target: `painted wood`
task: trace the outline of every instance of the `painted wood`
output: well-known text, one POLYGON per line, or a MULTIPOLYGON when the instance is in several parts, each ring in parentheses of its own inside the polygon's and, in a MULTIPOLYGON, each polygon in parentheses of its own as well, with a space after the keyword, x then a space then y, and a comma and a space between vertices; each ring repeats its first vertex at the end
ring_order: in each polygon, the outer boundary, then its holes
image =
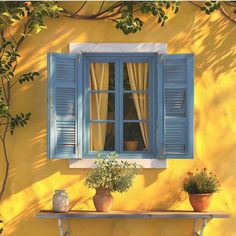
POLYGON ((77 99, 78 91, 78 56, 70 54, 48 53, 48 68, 49 66, 48 75, 48 158, 77 158, 78 156, 78 109, 78 97, 77 99))
MULTIPOLYGON (((83 95, 85 103, 83 107, 88 108, 90 104, 89 100, 91 91, 90 92, 89 73, 89 67, 90 63, 99 62, 115 63, 115 91, 103 90, 103 92, 115 92, 115 121, 106 120, 98 121, 96 120, 90 121, 90 109, 86 109, 83 111, 84 119, 83 117, 84 123, 84 135, 83 158, 94 158, 98 152, 91 151, 89 150, 90 132, 90 123, 105 122, 110 122, 115 123, 115 150, 121 158, 133 159, 134 158, 150 158, 157 159, 157 154, 154 145, 157 141, 156 140, 154 122, 155 117, 154 116, 156 113, 154 104, 154 82, 156 78, 155 70, 154 66, 156 66, 154 62, 156 55, 155 53, 88 53, 84 53, 83 56, 84 85, 84 91, 83 95), (149 87, 147 91, 149 98, 149 113, 150 115, 147 121, 139 120, 129 120, 127 121, 123 120, 123 65, 127 62, 144 62, 149 64, 149 87), (150 146, 148 151, 130 151, 128 152, 123 150, 123 126, 124 122, 148 122, 149 130, 149 140, 150 146)), ((108 152, 104 151, 103 154, 108 154, 108 152)), ((99 91, 92 91, 93 93, 99 91)), ((131 92, 136 92, 136 91, 128 91, 131 92)), ((137 91, 140 92, 144 91, 137 91)))
POLYGON ((115 211, 107 212, 85 211, 70 211, 66 213, 57 213, 50 211, 41 211, 35 216, 38 218, 196 218, 206 219, 217 218, 229 218, 230 214, 220 211, 198 212, 188 211, 115 211))
POLYGON ((194 95, 193 90, 193 54, 175 54, 171 55, 160 55, 158 67, 159 73, 159 78, 161 81, 159 85, 162 89, 161 90, 162 104, 159 108, 158 118, 159 122, 159 139, 159 144, 161 147, 161 151, 160 155, 165 158, 193 158, 193 109, 194 105, 193 100, 194 95))

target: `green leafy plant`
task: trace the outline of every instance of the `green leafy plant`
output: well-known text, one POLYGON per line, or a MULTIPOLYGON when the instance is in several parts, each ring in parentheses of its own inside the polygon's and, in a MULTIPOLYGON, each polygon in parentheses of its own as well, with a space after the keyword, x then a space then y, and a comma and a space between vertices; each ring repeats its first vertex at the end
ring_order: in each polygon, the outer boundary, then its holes
POLYGON ((0 4, 0 83, 0 143, 2 146, 4 156, 3 156, 5 163, 5 171, 4 176, 0 190, 0 201, 4 193, 8 177, 9 169, 9 165, 7 143, 8 136, 7 133, 13 134, 17 128, 26 126, 31 116, 30 112, 25 113, 21 112, 17 114, 13 113, 11 108, 12 104, 12 91, 18 88, 17 84, 20 85, 34 81, 39 75, 39 73, 34 71, 25 73, 21 75, 16 75, 16 71, 18 64, 18 59, 20 55, 19 51, 20 47, 27 37, 31 36, 38 33, 47 27, 44 23, 45 17, 57 18, 62 9, 53 1, 49 2, 37 1, 33 2, 15 1, 8 2, 6 1, 1 1, 0 4), (16 35, 11 34, 12 26, 17 23, 22 26, 23 31, 16 35))
POLYGON ((134 178, 142 167, 135 163, 130 163, 126 161, 118 160, 118 156, 115 152, 111 152, 106 158, 100 158, 100 154, 95 161, 96 168, 91 170, 85 181, 85 185, 90 188, 96 189, 97 188, 108 188, 112 192, 119 192, 121 193, 126 191, 132 186, 134 178))
POLYGON ((219 182, 216 176, 213 172, 207 172, 206 168, 202 169, 196 169, 196 171, 194 172, 188 172, 186 177, 183 179, 182 183, 182 187, 184 191, 190 194, 199 194, 214 193, 218 191, 220 186, 219 182))

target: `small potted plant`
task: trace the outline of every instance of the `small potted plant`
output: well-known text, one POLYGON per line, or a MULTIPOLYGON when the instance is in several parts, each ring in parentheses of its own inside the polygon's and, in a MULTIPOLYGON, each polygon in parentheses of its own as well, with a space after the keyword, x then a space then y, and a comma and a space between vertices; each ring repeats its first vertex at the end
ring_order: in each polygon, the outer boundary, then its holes
POLYGON ((138 129, 133 127, 132 125, 134 125, 131 123, 127 123, 126 126, 127 129, 125 133, 125 140, 124 142, 125 150, 130 151, 136 151, 138 149, 139 141, 140 134, 138 129))
POLYGON ((118 160, 118 156, 115 152, 111 152, 106 158, 100 158, 100 156, 94 161, 96 168, 91 170, 85 181, 85 185, 90 188, 96 189, 96 193, 93 199, 94 205, 97 211, 110 211, 112 206, 113 200, 112 192, 117 192, 121 193, 126 191, 132 186, 135 175, 137 175, 139 170, 140 170, 141 166, 135 163, 130 163, 126 161, 118 160))
POLYGON ((191 204, 194 210, 198 212, 205 211, 208 209, 213 192, 214 193, 218 191, 220 186, 219 182, 215 174, 211 172, 207 172, 206 168, 203 169, 198 170, 197 168, 195 172, 188 172, 186 177, 183 180, 182 186, 184 191, 188 193, 189 197, 190 204, 191 204))

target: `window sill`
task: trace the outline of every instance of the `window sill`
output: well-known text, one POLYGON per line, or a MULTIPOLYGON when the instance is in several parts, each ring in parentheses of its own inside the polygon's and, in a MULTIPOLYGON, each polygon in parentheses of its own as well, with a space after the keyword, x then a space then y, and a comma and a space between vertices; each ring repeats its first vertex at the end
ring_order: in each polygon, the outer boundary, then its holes
MULTIPOLYGON (((142 165, 144 169, 145 168, 150 169, 148 168, 162 169, 166 169, 167 167, 167 160, 165 159, 121 159, 119 160, 124 160, 132 162, 137 162, 135 163, 142 165)), ((93 164, 94 160, 92 159, 80 159, 78 160, 69 160, 69 168, 78 168, 82 169, 91 168, 95 168, 95 165, 93 164)))

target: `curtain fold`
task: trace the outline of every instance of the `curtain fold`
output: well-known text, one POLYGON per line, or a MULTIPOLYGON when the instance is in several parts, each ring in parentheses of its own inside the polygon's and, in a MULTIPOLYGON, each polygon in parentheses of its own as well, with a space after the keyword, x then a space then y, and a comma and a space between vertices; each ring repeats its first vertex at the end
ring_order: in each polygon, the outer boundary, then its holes
MULTIPOLYGON (((147 90, 148 86, 148 63, 138 63, 134 62, 136 63, 126 63, 127 67, 129 82, 130 82, 131 90, 147 90)), ((148 114, 148 108, 147 93, 132 93, 133 98, 135 106, 135 107, 138 117, 139 120, 147 120, 148 114)), ((140 122, 140 127, 144 144, 147 150, 148 150, 149 145, 148 136, 148 131, 147 122, 140 122)))
MULTIPOLYGON (((90 63, 90 86, 91 90, 108 90, 109 82, 109 63, 90 63)), ((108 92, 104 93, 90 93, 90 120, 107 120, 108 106, 108 92)), ((90 150, 95 151, 100 151, 104 150, 105 143, 106 139, 107 123, 90 123, 90 150)))

